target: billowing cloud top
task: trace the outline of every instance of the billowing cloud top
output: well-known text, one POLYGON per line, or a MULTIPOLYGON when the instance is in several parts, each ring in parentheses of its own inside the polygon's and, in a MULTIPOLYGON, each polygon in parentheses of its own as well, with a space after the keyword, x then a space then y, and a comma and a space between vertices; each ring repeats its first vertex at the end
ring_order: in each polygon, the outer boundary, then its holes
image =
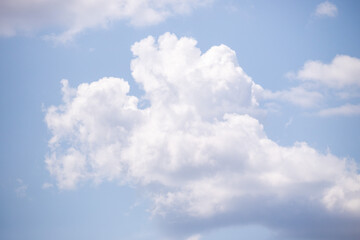
POLYGON ((70 88, 66 80, 62 81, 63 105, 47 109, 46 122, 52 133, 50 144, 51 150, 46 160, 49 171, 55 177, 60 188, 75 188, 80 182, 112 180, 137 186, 147 192, 153 203, 153 214, 168 221, 164 221, 168 228, 192 234, 205 228, 229 224, 256 223, 277 229, 282 233, 294 235, 349 238, 360 235, 355 225, 360 223, 360 179, 355 162, 339 158, 329 153, 322 154, 301 141, 289 147, 281 146, 267 137, 262 126, 257 119, 249 115, 258 105, 255 94, 261 89, 237 64, 235 52, 223 45, 213 47, 203 54, 196 46, 196 40, 189 38, 179 38, 167 32, 156 41, 152 36, 134 44, 131 49, 135 57, 131 64, 134 80, 143 87, 149 106, 145 108, 138 108, 139 98, 129 95, 129 84, 120 78, 104 78, 89 84, 82 84, 75 88, 70 88), (324 231, 330 227, 331 231, 324 231))
POLYGON ((10 36, 24 32, 31 32, 51 28, 55 28, 66 29, 63 33, 57 36, 50 37, 63 42, 70 40, 76 34, 88 28, 101 26, 105 26, 110 22, 122 19, 129 20, 132 25, 140 26, 156 24, 162 21, 171 15, 188 13, 194 8, 208 4, 213 0, 105 0, 93 0, 89 1, 79 0, 2 0, 0 3, 0 36, 10 36))

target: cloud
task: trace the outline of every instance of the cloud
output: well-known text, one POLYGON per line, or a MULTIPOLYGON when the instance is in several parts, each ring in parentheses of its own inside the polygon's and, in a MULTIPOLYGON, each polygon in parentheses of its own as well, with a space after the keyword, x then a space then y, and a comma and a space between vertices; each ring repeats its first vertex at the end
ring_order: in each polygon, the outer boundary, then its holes
POLYGON ((28 186, 24 183, 22 179, 18 178, 17 181, 17 182, 19 186, 15 189, 15 194, 16 192, 17 197, 22 198, 26 197, 27 193, 28 186))
POLYGON ((318 106, 320 102, 322 102, 323 98, 322 94, 316 91, 311 91, 302 86, 299 86, 291 88, 289 90, 285 90, 273 92, 269 90, 266 90, 258 91, 258 97, 265 100, 274 100, 291 103, 292 104, 305 108, 309 108, 313 107, 318 106))
POLYGON ((152 25, 163 21, 170 16, 178 14, 185 14, 190 12, 195 8, 209 4, 212 0, 110 0, 106 1, 96 0, 91 1, 73 0, 66 1, 60 0, 2 0, 0 3, 0 36, 13 36, 19 33, 30 33, 37 31, 52 29, 64 30, 60 35, 49 35, 48 38, 63 42, 70 40, 77 34, 88 28, 103 27, 114 21, 123 20, 129 21, 131 25, 140 26, 152 25))
POLYGON ((43 182, 42 189, 47 189, 55 187, 53 185, 53 184, 45 182, 44 184, 43 182))
POLYGON ((285 124, 285 128, 288 128, 293 122, 293 117, 291 117, 285 124))
MULTIPOLYGON (((258 95, 263 99, 268 100, 283 100, 304 107, 320 107, 319 103, 326 103, 329 99, 338 101, 341 100, 357 99, 360 95, 359 86, 360 88, 360 59, 358 58, 345 55, 336 55, 330 63, 324 63, 320 61, 314 61, 312 60, 305 62, 304 66, 296 73, 293 72, 287 73, 287 77, 300 80, 303 83, 297 87, 288 90, 273 92, 266 90, 258 91, 258 95)), ((332 116, 336 115, 340 116, 353 116, 359 114, 359 106, 354 104, 347 103, 341 106, 333 108, 331 107, 321 109, 318 113, 319 116, 332 116)))
POLYGON ((347 116, 360 115, 360 105, 346 104, 339 107, 329 108, 321 110, 319 113, 320 116, 338 116, 336 115, 347 116))
POLYGON ((201 239, 201 235, 199 234, 195 234, 197 235, 193 235, 186 239, 187 240, 200 240, 201 239))
POLYGON ((316 11, 316 13, 315 11, 316 16, 322 16, 331 17, 335 17, 337 15, 338 11, 337 6, 332 3, 328 2, 330 1, 326 1, 321 3, 317 6, 316 11))
POLYGON ((360 59, 358 58, 345 55, 336 55, 330 64, 326 64, 319 61, 307 61, 304 65, 302 69, 296 74, 296 77, 301 80, 316 83, 330 88, 339 89, 347 87, 360 87, 360 59))
POLYGON ((48 108, 45 120, 52 134, 49 144, 50 151, 46 159, 47 168, 57 180, 58 188, 71 189, 86 181, 100 182, 113 181, 131 185, 143 190, 153 203, 152 214, 173 234, 187 237, 207 229, 237 224, 258 224, 274 229, 285 236, 304 236, 308 238, 348 238, 360 236, 360 231, 356 227, 360 222, 360 177, 355 163, 348 159, 341 159, 329 153, 322 154, 301 141, 287 147, 281 146, 267 137, 263 127, 251 113, 259 106, 256 92, 262 88, 251 79, 237 63, 235 52, 225 45, 215 46, 203 53, 196 47, 196 41, 191 38, 178 38, 172 34, 166 33, 158 38, 148 37, 134 44, 131 49, 135 57, 130 64, 134 80, 146 91, 142 99, 129 95, 129 84, 123 79, 111 77, 103 78, 95 82, 82 84, 72 89, 66 80, 62 80, 63 105, 48 108), (149 106, 145 108, 138 107, 143 100, 149 101, 149 106))

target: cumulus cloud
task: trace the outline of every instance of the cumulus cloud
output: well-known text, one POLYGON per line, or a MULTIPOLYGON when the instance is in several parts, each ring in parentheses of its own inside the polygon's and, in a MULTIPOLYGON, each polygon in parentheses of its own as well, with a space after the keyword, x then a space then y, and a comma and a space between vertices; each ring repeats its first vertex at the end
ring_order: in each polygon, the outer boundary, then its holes
POLYGON ((315 13, 318 16, 335 17, 337 15, 338 11, 337 6, 332 3, 328 2, 330 1, 326 1, 321 3, 317 6, 315 13))
POLYGON ((175 14, 185 14, 190 12, 195 8, 209 4, 213 0, 109 0, 105 1, 97 0, 88 1, 78 0, 2 0, 0 3, 0 35, 5 36, 12 36, 18 33, 25 33, 53 28, 62 29, 64 32, 59 35, 52 35, 47 37, 64 42, 69 40, 75 35, 81 32, 85 29, 102 26, 103 27, 114 21, 121 20, 127 20, 133 25, 140 26, 156 24, 175 14))
POLYGON ((319 112, 319 115, 322 116, 333 116, 340 115, 347 116, 360 115, 360 105, 348 104, 343 105, 338 107, 324 109, 319 112))
POLYGON ((327 64, 320 61, 307 61, 301 70, 297 72, 296 77, 301 80, 305 81, 309 81, 315 83, 331 88, 339 89, 347 87, 360 87, 360 59, 358 58, 345 55, 338 55, 334 57, 331 63, 327 64))
POLYGON ((49 144, 50 151, 46 159, 47 168, 57 180, 58 188, 71 189, 86 181, 100 182, 113 180, 125 184, 130 184, 144 190, 153 202, 152 214, 173 232, 199 239, 201 230, 236 224, 259 224, 277 230, 285 235, 330 238, 334 237, 349 238, 360 235, 360 231, 355 226, 360 223, 360 177, 355 163, 350 160, 339 158, 329 153, 320 153, 303 142, 298 142, 291 146, 281 146, 267 137, 263 127, 250 113, 259 106, 256 96, 261 87, 252 80, 237 63, 235 52, 225 45, 215 46, 203 53, 196 47, 196 40, 189 38, 180 38, 168 33, 156 39, 149 37, 131 46, 134 57, 131 63, 132 74, 135 81, 143 87, 145 94, 142 99, 129 95, 129 85, 124 79, 108 77, 95 82, 82 84, 72 89, 66 80, 62 81, 63 105, 47 108, 46 122, 52 134, 49 144), (150 102, 147 108, 138 107, 143 98, 150 102))

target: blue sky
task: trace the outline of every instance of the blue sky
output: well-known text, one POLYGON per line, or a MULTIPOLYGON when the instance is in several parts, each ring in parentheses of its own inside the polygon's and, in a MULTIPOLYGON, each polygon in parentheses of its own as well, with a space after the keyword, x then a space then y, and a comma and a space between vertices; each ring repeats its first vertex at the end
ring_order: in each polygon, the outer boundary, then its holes
POLYGON ((360 163, 360 46, 360 3, 356 1, 174 1, 94 1, 90 4, 80 1, 4 1, 0 4, 0 102, 1 106, 0 185, 0 239, 185 239, 193 240, 234 239, 359 239, 360 233, 356 226, 360 225, 360 177, 358 167, 360 163))

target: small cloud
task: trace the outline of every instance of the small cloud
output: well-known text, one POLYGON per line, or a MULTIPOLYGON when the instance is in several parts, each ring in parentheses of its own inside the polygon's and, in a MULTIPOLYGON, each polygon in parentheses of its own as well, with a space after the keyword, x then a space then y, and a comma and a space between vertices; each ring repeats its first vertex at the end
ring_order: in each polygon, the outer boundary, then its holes
POLYGON ((195 234, 197 235, 193 235, 187 238, 186 240, 200 240, 202 236, 199 234, 195 234))
POLYGON ((292 72, 287 72, 285 75, 285 77, 291 80, 297 79, 296 78, 296 73, 292 72))
MULTIPOLYGON (((303 85, 288 91, 271 92, 264 95, 268 98, 286 99, 287 101, 299 104, 303 106, 309 106, 322 98, 342 99, 342 100, 358 98, 360 95, 360 59, 358 58, 346 55, 336 55, 330 62, 326 63, 319 60, 312 60, 306 61, 301 69, 296 72, 292 72, 285 74, 289 78, 301 80, 303 85)), ((317 116, 333 116, 337 115, 348 116, 360 115, 360 105, 348 103, 338 107, 326 108, 317 112, 317 116)))
POLYGON ((42 186, 42 189, 48 189, 53 187, 53 184, 45 182, 42 186))
POLYGON ((293 121, 293 117, 291 117, 285 124, 285 128, 289 127, 292 123, 293 121))
POLYGON ((26 197, 26 194, 28 187, 26 184, 25 185, 22 179, 18 178, 17 180, 18 186, 15 190, 15 192, 17 196, 17 197, 22 198, 26 197))
POLYGON ((321 110, 318 114, 321 116, 325 117, 330 116, 349 116, 360 115, 360 104, 356 105, 350 104, 346 104, 339 107, 329 108, 321 110))
POLYGON ((336 6, 336 5, 333 4, 327 1, 326 1, 319 4, 316 9, 315 15, 319 17, 325 16, 328 17, 335 17, 337 14, 338 10, 336 6))
POLYGON ((306 62, 301 70, 296 74, 296 78, 304 81, 316 83, 329 87, 329 88, 340 89, 347 87, 360 87, 360 59, 346 55, 336 55, 333 59, 331 63, 324 63, 320 61, 315 61, 311 60, 306 62))
POLYGON ((234 4, 232 3, 229 4, 225 6, 226 11, 228 11, 230 13, 234 13, 239 11, 238 7, 234 4))

